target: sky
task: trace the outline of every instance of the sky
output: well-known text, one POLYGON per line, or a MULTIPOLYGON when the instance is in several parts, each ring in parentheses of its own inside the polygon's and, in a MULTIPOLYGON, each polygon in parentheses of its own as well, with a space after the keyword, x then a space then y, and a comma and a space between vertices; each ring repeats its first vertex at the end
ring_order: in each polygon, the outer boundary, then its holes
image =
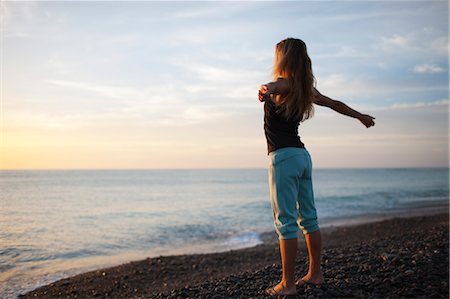
POLYGON ((312 157, 314 168, 411 167, 448 167, 449 116, 448 1, 306 1, 289 2, 249 1, 205 2, 199 1, 167 2, 63 1, 43 2, 1 1, 1 110, 0 169, 66 169, 197 168, 266 168, 268 163, 266 142, 263 129, 263 108, 256 98, 259 86, 270 81, 275 43, 287 37, 301 38, 307 45, 319 91, 330 98, 341 101, 360 112, 375 117, 375 126, 367 129, 356 119, 341 115, 327 108, 315 106, 315 117, 300 124, 299 135, 312 157))

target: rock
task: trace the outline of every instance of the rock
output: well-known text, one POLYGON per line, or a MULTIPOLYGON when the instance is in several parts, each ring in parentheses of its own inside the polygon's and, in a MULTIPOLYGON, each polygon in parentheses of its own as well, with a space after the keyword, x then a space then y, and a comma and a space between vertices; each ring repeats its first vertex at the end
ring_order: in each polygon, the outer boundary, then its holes
POLYGON ((386 253, 382 253, 381 255, 381 259, 386 262, 391 260, 395 258, 396 256, 397 255, 386 253))

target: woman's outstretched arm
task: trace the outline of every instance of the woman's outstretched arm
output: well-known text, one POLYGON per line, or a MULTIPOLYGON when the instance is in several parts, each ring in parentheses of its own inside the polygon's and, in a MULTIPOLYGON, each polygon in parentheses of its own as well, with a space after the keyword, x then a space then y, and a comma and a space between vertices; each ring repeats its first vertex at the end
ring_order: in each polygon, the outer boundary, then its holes
POLYGON ((356 118, 364 125, 368 128, 375 125, 374 120, 375 118, 369 115, 359 113, 359 112, 351 108, 342 102, 332 99, 323 95, 315 88, 316 97, 315 95, 315 104, 322 106, 328 107, 341 114, 355 118, 356 118))

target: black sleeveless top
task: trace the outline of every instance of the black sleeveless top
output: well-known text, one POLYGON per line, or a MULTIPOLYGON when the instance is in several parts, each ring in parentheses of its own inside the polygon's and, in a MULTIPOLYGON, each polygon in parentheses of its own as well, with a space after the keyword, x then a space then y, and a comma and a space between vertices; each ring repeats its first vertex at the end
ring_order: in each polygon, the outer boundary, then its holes
POLYGON ((269 99, 265 101, 264 108, 264 129, 267 142, 268 154, 280 148, 288 147, 292 147, 305 148, 304 144, 302 143, 298 134, 298 127, 300 123, 300 119, 292 120, 287 120, 282 114, 282 110, 271 100, 269 99))

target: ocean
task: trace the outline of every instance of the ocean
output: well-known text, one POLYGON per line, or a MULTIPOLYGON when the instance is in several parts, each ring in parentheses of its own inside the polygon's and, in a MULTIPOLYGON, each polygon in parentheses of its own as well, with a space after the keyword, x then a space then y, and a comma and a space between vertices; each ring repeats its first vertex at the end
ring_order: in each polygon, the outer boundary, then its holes
MULTIPOLYGON (((253 246, 261 243, 261 234, 274 231, 268 192, 267 169, 218 169, 214 170, 56 170, 0 171, 0 298, 11 298, 44 284, 90 270, 154 256, 190 253, 214 252, 253 246)), ((449 168, 406 168, 399 169, 313 169, 313 185, 320 224, 342 223, 358 217, 392 214, 407 210, 413 206, 449 202, 449 168)))

